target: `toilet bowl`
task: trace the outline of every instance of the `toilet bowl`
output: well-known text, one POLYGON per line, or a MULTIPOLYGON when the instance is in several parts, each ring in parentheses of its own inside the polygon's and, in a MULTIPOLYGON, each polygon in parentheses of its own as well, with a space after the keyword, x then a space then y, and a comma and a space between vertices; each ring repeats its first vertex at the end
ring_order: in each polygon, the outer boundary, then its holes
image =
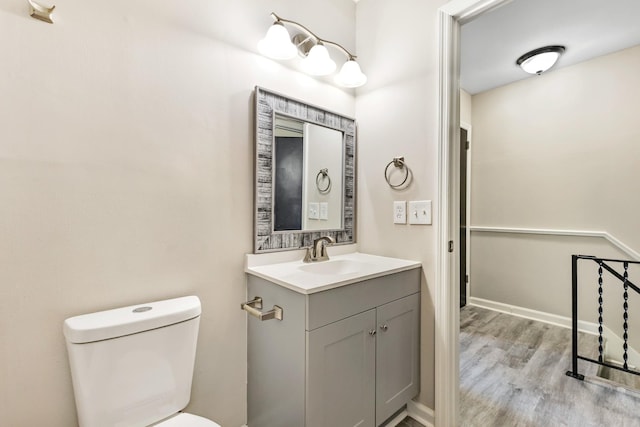
POLYGON ((200 300, 195 296, 179 298, 125 307, 77 316, 65 320, 63 328, 67 346, 79 423, 80 427, 111 427, 136 426, 184 427, 221 427, 213 421, 196 415, 180 412, 189 404, 201 310, 200 300))
POLYGON ((187 413, 180 413, 156 424, 153 424, 153 427, 220 427, 218 424, 208 419, 195 415, 187 413))

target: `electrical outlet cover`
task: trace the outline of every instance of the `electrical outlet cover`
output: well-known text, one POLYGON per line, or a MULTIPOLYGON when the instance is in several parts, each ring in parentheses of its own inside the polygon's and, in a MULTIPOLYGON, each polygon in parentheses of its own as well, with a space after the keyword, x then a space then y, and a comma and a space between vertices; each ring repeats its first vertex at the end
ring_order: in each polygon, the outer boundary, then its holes
POLYGON ((393 222, 396 224, 406 224, 406 201, 393 201, 393 215, 394 213, 393 222))

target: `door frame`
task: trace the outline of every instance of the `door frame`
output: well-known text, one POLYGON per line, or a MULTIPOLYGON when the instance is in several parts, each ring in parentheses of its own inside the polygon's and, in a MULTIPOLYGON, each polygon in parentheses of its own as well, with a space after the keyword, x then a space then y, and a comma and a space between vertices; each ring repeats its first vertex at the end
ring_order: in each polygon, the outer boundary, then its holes
POLYGON ((457 165, 459 152, 459 125, 460 26, 484 13, 512 0, 452 0, 438 10, 439 38, 438 147, 438 212, 439 224, 437 228, 436 250, 435 341, 435 427, 450 427, 459 425, 459 262, 454 248, 458 247, 459 213, 459 169, 457 165))

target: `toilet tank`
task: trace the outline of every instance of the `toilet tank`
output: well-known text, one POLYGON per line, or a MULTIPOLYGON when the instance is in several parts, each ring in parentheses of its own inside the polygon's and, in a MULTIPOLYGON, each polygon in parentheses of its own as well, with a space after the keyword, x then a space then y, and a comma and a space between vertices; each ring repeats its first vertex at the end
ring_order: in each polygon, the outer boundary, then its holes
POLYGON ((178 412, 189 404, 201 308, 200 301, 195 295, 180 298, 137 305, 77 316, 64 320, 64 330, 69 358, 79 423, 81 427, 119 427, 146 426, 178 412))

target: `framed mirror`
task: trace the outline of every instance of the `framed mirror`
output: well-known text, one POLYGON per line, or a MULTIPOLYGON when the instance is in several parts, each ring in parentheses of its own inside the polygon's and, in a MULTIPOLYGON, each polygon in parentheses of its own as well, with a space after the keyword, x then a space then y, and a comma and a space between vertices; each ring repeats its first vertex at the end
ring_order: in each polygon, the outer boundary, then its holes
POLYGON ((330 236, 339 244, 354 243, 355 169, 355 120, 259 87, 255 89, 255 123, 256 127, 255 144, 255 253, 296 249, 311 245, 313 240, 321 236, 330 236))

